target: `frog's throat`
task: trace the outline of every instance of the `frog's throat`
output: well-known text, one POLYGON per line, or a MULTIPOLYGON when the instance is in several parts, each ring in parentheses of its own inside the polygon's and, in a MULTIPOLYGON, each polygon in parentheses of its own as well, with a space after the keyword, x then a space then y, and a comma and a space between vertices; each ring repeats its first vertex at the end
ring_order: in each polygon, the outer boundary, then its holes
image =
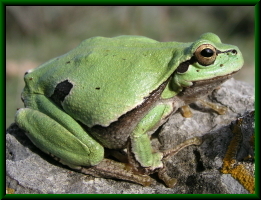
POLYGON ((180 93, 177 96, 186 102, 186 104, 188 104, 195 101, 200 98, 207 95, 219 86, 224 82, 230 78, 231 78, 233 74, 237 72, 238 71, 236 71, 229 74, 223 76, 219 76, 214 78, 204 80, 196 81, 192 82, 192 85, 188 87, 184 87, 180 93))

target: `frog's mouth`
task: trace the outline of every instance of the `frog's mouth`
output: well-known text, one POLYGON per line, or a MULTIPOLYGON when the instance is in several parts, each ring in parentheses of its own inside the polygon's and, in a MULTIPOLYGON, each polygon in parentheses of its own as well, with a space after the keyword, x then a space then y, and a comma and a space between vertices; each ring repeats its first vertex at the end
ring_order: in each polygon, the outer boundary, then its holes
POLYGON ((214 78, 204 80, 194 81, 192 86, 186 87, 178 94, 178 96, 188 103, 191 101, 192 102, 196 100, 194 99, 197 99, 207 95, 227 80, 232 77, 232 75, 236 73, 238 71, 236 71, 229 74, 223 76, 219 76, 214 78))

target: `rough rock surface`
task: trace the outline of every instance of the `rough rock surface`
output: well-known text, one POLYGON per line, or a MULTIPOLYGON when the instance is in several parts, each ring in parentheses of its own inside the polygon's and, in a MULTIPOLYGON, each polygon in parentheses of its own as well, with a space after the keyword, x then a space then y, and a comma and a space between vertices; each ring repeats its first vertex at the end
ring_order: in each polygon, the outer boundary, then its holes
POLYGON ((82 174, 74 171, 52 159, 52 158, 39 150, 28 140, 23 131, 13 124, 7 129, 6 140, 6 185, 8 193, 25 194, 25 193, 74 194, 160 194, 248 194, 249 190, 245 189, 245 184, 232 177, 230 173, 227 174, 221 173, 225 155, 233 137, 231 126, 239 116, 243 116, 243 124, 240 129, 243 136, 235 156, 236 161, 242 163, 253 175, 254 163, 253 159, 243 160, 246 156, 254 157, 253 144, 251 145, 249 141, 254 132, 254 113, 249 111, 254 111, 254 88, 248 84, 231 79, 224 83, 219 89, 215 91, 208 97, 214 102, 228 107, 228 112, 224 115, 219 115, 211 110, 203 108, 198 104, 191 105, 193 114, 192 118, 185 118, 178 112, 171 116, 169 120, 153 135, 152 140, 156 149, 164 150, 173 147, 189 138, 196 136, 202 137, 203 143, 198 146, 189 146, 170 158, 167 165, 169 175, 178 179, 177 185, 173 188, 168 188, 156 176, 152 176, 156 180, 151 186, 146 187, 133 183, 125 181, 100 178, 82 174))

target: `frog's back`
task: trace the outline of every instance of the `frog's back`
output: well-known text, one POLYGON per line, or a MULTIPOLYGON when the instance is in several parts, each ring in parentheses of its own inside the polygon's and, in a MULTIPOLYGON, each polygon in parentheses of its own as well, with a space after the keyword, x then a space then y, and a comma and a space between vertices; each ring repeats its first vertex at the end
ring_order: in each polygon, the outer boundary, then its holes
POLYGON ((137 36, 121 36, 113 38, 94 37, 84 41, 76 48, 64 55, 50 61, 37 68, 27 75, 25 79, 29 80, 32 76, 40 78, 31 87, 34 92, 41 93, 51 98, 56 102, 60 101, 63 108, 68 114, 90 127, 97 125, 107 126, 124 114, 142 103, 146 97, 148 97, 152 91, 158 88, 174 71, 176 66, 169 64, 173 57, 175 42, 161 43, 145 37, 137 36))

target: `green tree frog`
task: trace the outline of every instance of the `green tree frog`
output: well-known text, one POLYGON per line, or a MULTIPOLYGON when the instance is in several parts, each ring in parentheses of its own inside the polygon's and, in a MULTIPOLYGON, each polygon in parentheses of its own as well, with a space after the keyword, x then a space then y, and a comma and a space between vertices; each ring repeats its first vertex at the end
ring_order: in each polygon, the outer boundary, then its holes
MULTIPOLYGON (((25 131, 27 136, 39 149, 51 155, 62 163, 83 173, 100 177, 121 179, 141 184, 146 186, 152 184, 152 179, 149 175, 157 172, 160 178, 170 187, 174 187, 176 180, 168 176, 164 167, 164 160, 175 153, 177 149, 160 152, 154 151, 151 145, 150 137, 153 132, 167 120, 169 116, 180 108, 198 100, 212 91, 229 78, 243 66, 243 58, 241 52, 236 46, 221 43, 220 37, 212 33, 205 33, 194 42, 189 43, 171 42, 160 42, 143 36, 120 36, 112 38, 94 37, 83 41, 79 46, 62 56, 55 58, 40 66, 27 72, 24 77, 25 87, 21 95, 26 108, 18 109, 15 120, 19 127, 25 131), (112 152, 111 156, 118 159, 109 159, 106 152, 112 152), (123 149, 128 153, 118 155, 123 149)), ((199 144, 200 138, 192 138, 179 147, 179 149, 192 144, 199 144)))

